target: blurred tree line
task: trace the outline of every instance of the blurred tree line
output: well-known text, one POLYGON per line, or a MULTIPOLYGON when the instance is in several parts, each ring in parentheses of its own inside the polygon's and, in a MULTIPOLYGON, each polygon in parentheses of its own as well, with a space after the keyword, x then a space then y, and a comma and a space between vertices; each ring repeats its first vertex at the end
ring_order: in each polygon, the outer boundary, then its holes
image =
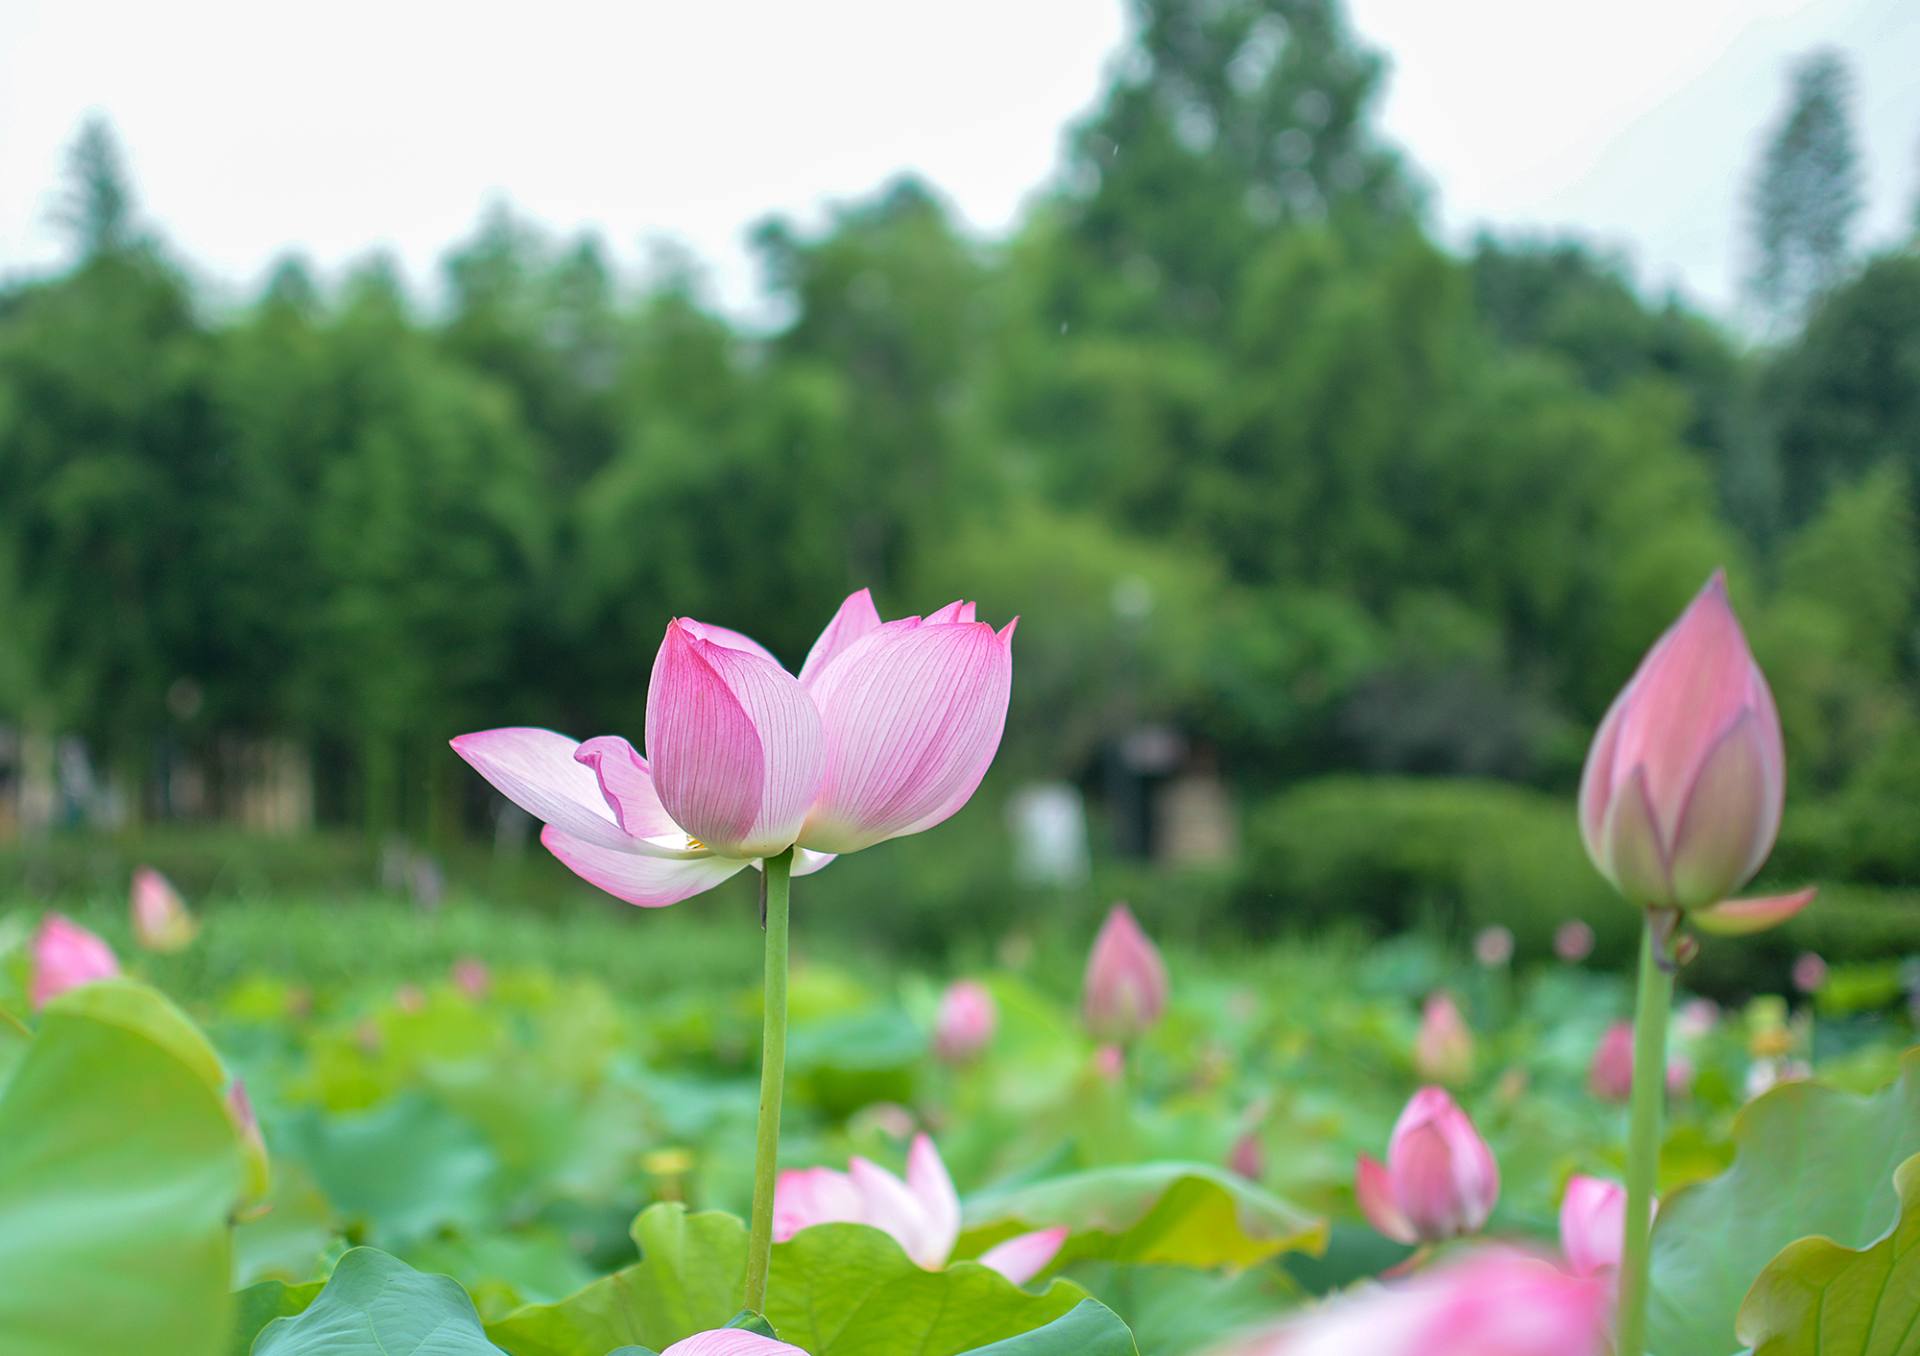
POLYGON ((446 259, 440 299, 421 306, 379 257, 326 289, 293 259, 241 310, 217 307, 142 223, 109 133, 92 125, 76 144, 63 216, 75 242, 72 268, 0 290, 0 718, 77 734, 133 788, 182 756, 219 773, 231 740, 288 739, 311 751, 324 819, 443 830, 479 792, 443 749, 453 732, 509 722, 640 735, 648 664, 673 611, 739 626, 794 663, 844 592, 871 583, 887 613, 927 610, 964 590, 995 618, 1024 613, 1006 775, 1085 777, 1115 734, 1149 720, 1178 725, 1251 792, 1329 770, 1490 775, 1562 789, 1575 777, 1589 729, 1646 644, 1717 564, 1726 563, 1785 712, 1797 793, 1910 815, 1920 791, 1920 581, 1912 519, 1920 473, 1920 253, 1856 257, 1849 238, 1857 190, 1843 65, 1824 55, 1802 67, 1753 186, 1755 299, 1776 321, 1758 348, 1674 300, 1643 297, 1621 264, 1575 240, 1483 237, 1463 258, 1432 239, 1419 176, 1374 129, 1382 62, 1356 43, 1335 0, 1135 0, 1136 39, 1096 107, 1070 132, 1061 173, 1008 239, 970 238, 930 186, 907 178, 836 211, 822 230, 769 220, 754 238, 782 323, 748 328, 716 313, 690 260, 661 253, 642 283, 619 275, 599 239, 556 240, 498 208, 446 259))

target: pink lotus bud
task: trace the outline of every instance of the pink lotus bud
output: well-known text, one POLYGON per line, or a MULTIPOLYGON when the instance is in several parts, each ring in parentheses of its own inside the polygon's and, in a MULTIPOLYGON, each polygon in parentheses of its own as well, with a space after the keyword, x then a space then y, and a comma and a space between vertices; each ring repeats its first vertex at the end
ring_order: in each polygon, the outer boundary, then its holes
POLYGON ((1783 743, 1775 704, 1727 599, 1724 574, 1719 571, 1649 652, 1600 725, 1588 756, 1580 792, 1580 823, 1589 855, 1602 874, 1633 904, 1697 910, 1720 904, 1755 873, 1770 851, 1781 820, 1785 784, 1783 743))
POLYGON ((1428 1081, 1452 1084, 1463 1082, 1471 1071, 1474 1051, 1472 1034, 1454 1000, 1445 992, 1437 992, 1427 997, 1414 1049, 1414 1065, 1420 1076, 1428 1081))
POLYGON ((1569 1180, 1560 1213, 1559 1224, 1562 1249, 1574 1273, 1584 1276, 1619 1267, 1624 1241, 1626 1192, 1623 1186, 1611 1180, 1577 1175, 1569 1180))
POLYGON ((1610 1350, 1611 1284, 1603 1278, 1571 1275, 1541 1259, 1508 1248, 1488 1248, 1398 1280, 1349 1292, 1273 1329, 1236 1340, 1213 1356, 1602 1356, 1610 1350))
POLYGON ((270 1185, 268 1152, 260 1126, 243 1081, 236 1078, 229 1087, 227 1097, 228 1109, 240 1138, 247 1169, 247 1197, 250 1202, 264 1199, 270 1185))
POLYGON ((992 1039, 997 1023, 997 1008, 991 995, 983 984, 963 979, 950 985, 942 997, 935 1022, 934 1049, 938 1057, 949 1063, 961 1063, 976 1056, 992 1039))
POLYGON ((1157 949, 1142 931, 1125 904, 1116 904, 1108 915, 1091 949, 1083 986, 1083 1011, 1086 1024, 1096 1037, 1106 1041, 1127 1042, 1137 1038, 1158 1021, 1166 1007, 1169 990, 1167 972, 1157 949))
MULTIPOLYGON (((1631 1022, 1622 1021, 1609 1025, 1597 1045, 1589 1069, 1589 1086, 1594 1095, 1605 1101, 1624 1103, 1630 1099, 1634 1066, 1634 1029, 1631 1022)), ((1685 1096, 1691 1089, 1694 1076, 1693 1065, 1683 1056, 1677 1054, 1670 1057, 1665 1073, 1666 1086, 1670 1096, 1685 1096)))
POLYGON ((177 892, 159 872, 147 867, 142 867, 134 871, 130 893, 130 910, 135 938, 142 948, 159 953, 178 952, 190 944, 197 931, 195 923, 177 892))
POLYGON ((1111 1044, 1103 1044, 1096 1049, 1093 1060, 1093 1067, 1097 1076, 1109 1082, 1119 1083, 1125 1074, 1125 1056, 1119 1046, 1111 1044))
POLYGON ((1592 928, 1583 920, 1570 920, 1557 927, 1554 936, 1553 945, 1556 956, 1565 963, 1576 964, 1586 959, 1594 947, 1594 934, 1592 928))
POLYGON ((490 970, 486 963, 475 957, 467 956, 456 960, 452 968, 452 978, 456 987, 469 998, 477 1002, 484 999, 490 991, 491 981, 490 970))
POLYGON ((1265 1153, 1258 1134, 1252 1130, 1240 1136, 1234 1143, 1229 1153, 1227 1165, 1231 1171, 1248 1180, 1258 1182, 1264 1178, 1265 1164, 1265 1153))
POLYGON ((32 944, 33 974, 30 996, 31 1005, 37 1011, 62 992, 85 984, 118 976, 120 968, 112 951, 97 935, 58 914, 51 914, 45 919, 32 944))
POLYGON ((1495 925, 1482 929, 1476 936, 1474 942, 1474 955, 1479 964, 1488 968, 1495 968, 1506 965, 1511 961, 1514 951, 1514 938, 1512 932, 1504 926, 1495 925))
MULTIPOLYGON (((917 1135, 909 1152, 905 1180, 863 1158, 853 1158, 846 1173, 823 1167, 782 1171, 777 1181, 773 1211, 774 1240, 785 1241, 804 1228, 826 1223, 847 1222, 871 1225, 894 1237, 908 1257, 924 1269, 939 1270, 947 1264, 960 1233, 960 1207, 954 1184, 931 1138, 917 1135)), ((1021 1235, 995 1246, 976 1260, 1021 1285, 1049 1265, 1068 1234, 1064 1227, 1021 1235)))
POLYGON ((1441 1241, 1480 1230, 1489 1216, 1499 1193, 1499 1176, 1494 1157, 1468 1117, 1441 1088, 1427 1086, 1416 1093, 1394 1125, 1385 1164, 1363 1154, 1358 1157, 1355 1194, 1362 1211, 1378 1232, 1406 1244, 1441 1241))
POLYGON ((1792 967, 1792 983, 1800 993, 1812 995, 1825 986, 1830 968, 1821 956, 1813 952, 1804 952, 1797 957, 1792 967))
POLYGON ((742 1329, 721 1329, 702 1332, 668 1346, 661 1356, 808 1356, 801 1348, 742 1329))
POLYGON ((1692 999, 1680 1006, 1675 1021, 1675 1029, 1682 1037, 1692 1040, 1702 1039, 1714 1030, 1720 1019, 1719 1005, 1708 999, 1692 999))

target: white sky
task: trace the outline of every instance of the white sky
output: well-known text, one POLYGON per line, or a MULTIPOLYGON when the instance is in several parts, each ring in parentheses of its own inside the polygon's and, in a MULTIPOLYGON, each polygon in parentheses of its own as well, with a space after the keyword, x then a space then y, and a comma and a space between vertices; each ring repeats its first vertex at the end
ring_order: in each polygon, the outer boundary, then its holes
MULTIPOLYGON (((1090 104, 1125 28, 1122 0, 807 0, 548 0, 537 6, 418 0, 337 0, 324 7, 246 0, 0 0, 0 275, 48 266, 60 253, 48 216, 66 145, 89 110, 105 112, 124 141, 146 213, 196 269, 235 296, 257 285, 274 256, 295 246, 331 270, 379 245, 396 249, 416 283, 430 283, 436 259, 499 196, 552 228, 598 227, 624 262, 637 266, 646 237, 673 236, 709 263, 727 303, 749 308, 758 288, 743 231, 768 211, 816 219, 821 203, 865 193, 902 168, 926 174, 979 230, 1002 230, 1056 164, 1062 127, 1090 104)), ((1838 45, 1853 59, 1869 181, 1868 236, 1886 240, 1909 218, 1920 180, 1920 4, 1912 0, 1616 0, 1607 6, 1543 0, 1350 0, 1355 26, 1392 61, 1385 125, 1437 187, 1442 228, 1460 240, 1476 225, 1572 227, 1631 252, 1649 286, 1679 285, 1716 309, 1729 306, 1739 274, 1739 205, 1761 130, 1779 109, 1788 59, 1816 43, 1838 45)))

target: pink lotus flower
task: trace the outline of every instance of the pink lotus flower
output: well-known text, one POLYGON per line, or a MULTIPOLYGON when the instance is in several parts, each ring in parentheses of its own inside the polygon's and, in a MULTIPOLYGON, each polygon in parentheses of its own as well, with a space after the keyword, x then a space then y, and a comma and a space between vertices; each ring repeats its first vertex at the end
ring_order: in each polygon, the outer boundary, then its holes
POLYGON ((1168 1002, 1169 986, 1167 972, 1159 952, 1138 925, 1126 904, 1115 904, 1110 911, 1091 948, 1083 985, 1083 1012, 1088 1029, 1100 1040, 1125 1042, 1137 1038, 1160 1019, 1168 1002))
MULTIPOLYGON (((1634 1060, 1634 1030, 1631 1022, 1623 1021, 1610 1024, 1597 1045, 1589 1067, 1589 1086, 1594 1095, 1606 1101, 1624 1103, 1630 1099, 1634 1060)), ((1680 1097, 1690 1092, 1694 1077, 1693 1065, 1684 1056, 1676 1054, 1670 1057, 1664 1076, 1669 1096, 1680 1097)))
POLYGON ((1586 848, 1598 869, 1629 901, 1643 906, 1682 908, 1706 931, 1751 932, 1775 925, 1810 903, 1814 891, 1761 899, 1730 901, 1728 896, 1752 877, 1770 851, 1779 827, 1785 795, 1784 749, 1774 701, 1727 599, 1724 572, 1717 572, 1676 623, 1656 643, 1600 723, 1582 777, 1579 816, 1586 848))
POLYGON ((31 1007, 38 1011, 58 995, 72 988, 120 975, 120 968, 113 952, 101 938, 58 914, 51 914, 44 920, 32 943, 33 971, 30 996, 31 1007))
POLYGON ((1556 956, 1566 963, 1575 964, 1587 958, 1593 949, 1594 935, 1592 927, 1582 920, 1569 920, 1556 928, 1553 943, 1556 956))
POLYGON ((756 642, 736 632, 683 618, 670 623, 654 664, 646 714, 647 758, 617 735, 580 742, 540 729, 506 728, 458 736, 452 747, 503 794, 546 824, 541 841, 569 868, 609 894, 646 907, 669 905, 711 888, 752 864, 796 846, 794 874, 817 870, 837 855, 935 826, 967 803, 993 760, 1004 726, 1011 684, 1012 621, 1001 632, 974 620, 974 604, 956 602, 929 616, 882 622, 864 588, 846 599, 810 652, 796 679, 756 642))
POLYGON ((1457 1084, 1465 1080, 1471 1070, 1474 1052, 1472 1034, 1454 1000, 1445 992, 1435 992, 1426 999, 1414 1051, 1414 1065, 1420 1076, 1428 1081, 1457 1084))
POLYGON ((1305 1317, 1231 1343, 1213 1356, 1602 1356, 1610 1347, 1611 1288, 1598 1278, 1571 1275, 1541 1259, 1507 1248, 1489 1248, 1396 1282, 1366 1286, 1311 1310, 1305 1317))
POLYGON ((149 867, 141 867, 133 873, 130 895, 130 910, 135 938, 142 948, 159 953, 177 952, 190 945, 198 929, 181 898, 164 876, 149 867))
POLYGON ((1474 939, 1474 952, 1477 962, 1486 968, 1497 968, 1510 963, 1514 952, 1514 938, 1510 929, 1500 925, 1493 925, 1481 930, 1474 939))
MULTIPOLYGON (((905 1181, 862 1157, 853 1158, 846 1173, 823 1167, 782 1171, 776 1186, 773 1224, 775 1241, 785 1241, 807 1226, 838 1222, 867 1224, 892 1235, 915 1264, 932 1271, 946 1266, 960 1234, 960 1207, 954 1184, 930 1137, 918 1135, 910 1148, 905 1181)), ((1008 1239, 976 1259, 1018 1284, 1025 1283, 1050 1263, 1069 1233, 1065 1228, 1051 1228, 1008 1239)))
POLYGON ((1590 1275, 1618 1269, 1624 1244, 1626 1191, 1622 1185, 1614 1181, 1576 1174, 1569 1180, 1560 1211, 1559 1226, 1562 1249, 1572 1270, 1579 1275, 1590 1275))
POLYGON ((985 986, 975 981, 961 980, 949 986, 942 997, 935 1023, 934 1048, 939 1058, 951 1063, 959 1063, 973 1058, 992 1040, 997 1024, 997 1006, 985 986))
POLYGON ((1359 1154, 1355 1187, 1357 1201, 1370 1223, 1385 1236, 1406 1244, 1441 1241, 1478 1231, 1488 1219, 1499 1193, 1498 1168, 1492 1154, 1464 1111, 1439 1087, 1424 1087, 1413 1096, 1393 1127, 1385 1165, 1365 1154, 1359 1154))
POLYGON ((702 1332, 670 1345, 660 1356, 808 1356, 801 1348, 741 1329, 722 1329, 702 1332))
POLYGON ((485 998, 491 988, 491 972, 485 962, 475 957, 468 956, 457 959, 452 966, 451 975, 455 986, 470 999, 477 1002, 485 998))

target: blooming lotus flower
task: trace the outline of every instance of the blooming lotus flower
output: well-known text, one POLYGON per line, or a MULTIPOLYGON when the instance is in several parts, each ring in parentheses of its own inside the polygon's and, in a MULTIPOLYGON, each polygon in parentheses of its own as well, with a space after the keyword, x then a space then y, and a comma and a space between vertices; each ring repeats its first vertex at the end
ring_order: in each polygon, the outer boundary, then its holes
POLYGON ((1758 899, 1729 900, 1728 896, 1752 877, 1771 850, 1782 816, 1785 780, 1783 742, 1774 700, 1727 600, 1724 572, 1717 572, 1676 623, 1655 644, 1601 722, 1588 755, 1580 789, 1579 816, 1587 851, 1601 873, 1633 904, 1688 910, 1692 921, 1707 931, 1742 933, 1772 927, 1810 903, 1814 891, 1758 899))
MULTIPOLYGON (((846 1173, 823 1167, 782 1171, 776 1187, 773 1223, 775 1241, 783 1241, 812 1225, 841 1222, 867 1224, 890 1234, 917 1265, 935 1271, 946 1265, 960 1234, 960 1207, 954 1184, 930 1137, 918 1135, 910 1148, 905 1181, 863 1158, 853 1157, 846 1173)), ((1009 1238, 976 1259, 1020 1285, 1030 1279, 1052 1261, 1069 1232, 1064 1228, 1052 1228, 1009 1238)))
POLYGON ((645 758, 620 736, 602 735, 581 743, 551 731, 511 727, 458 736, 452 747, 503 794, 543 822, 542 843, 575 873, 614 896, 645 907, 669 905, 711 888, 751 865, 795 847, 794 874, 818 870, 835 855, 933 827, 959 810, 975 792, 999 746, 1010 694, 1013 621, 1000 631, 975 620, 973 603, 955 602, 931 615, 882 622, 864 588, 845 600, 794 677, 754 641, 735 631, 682 618, 670 623, 655 661, 647 698, 645 758))
POLYGON ((1562 923, 1555 931, 1553 945, 1556 956, 1566 963, 1575 964, 1585 959, 1591 953, 1594 943, 1594 934, 1590 925, 1578 919, 1562 923))
POLYGON ((934 1049, 939 1058, 952 1063, 963 1062, 978 1054, 991 1040, 997 1026, 997 1008, 991 995, 983 985, 975 981, 963 980, 951 984, 942 996, 935 1024, 934 1049))
POLYGON ((197 931, 196 925, 179 895, 165 877, 151 868, 141 867, 133 873, 130 894, 130 910, 136 941, 145 949, 161 953, 178 952, 190 944, 197 931))
POLYGON ((47 916, 32 943, 33 973, 30 996, 31 1006, 37 1011, 61 993, 78 986, 120 975, 120 967, 110 947, 94 933, 57 914, 47 916))
POLYGON ((1610 1348, 1611 1288, 1600 1278, 1571 1275, 1543 1260, 1512 1249, 1494 1247, 1389 1284, 1367 1286, 1310 1310, 1305 1317, 1233 1342, 1213 1356, 1603 1356, 1610 1348))
POLYGON ((1619 1268, 1625 1233, 1626 1190, 1619 1182, 1576 1174, 1569 1180, 1560 1211, 1559 1226, 1562 1249, 1572 1270, 1579 1275, 1591 1275, 1619 1268))
POLYGON ((1425 1087, 1414 1095, 1393 1127, 1385 1164, 1361 1153, 1356 1169, 1356 1199, 1370 1223, 1385 1236, 1406 1244, 1437 1242, 1477 1231, 1486 1223, 1499 1193, 1499 1175, 1493 1155, 1465 1112, 1439 1087, 1425 1087))
POLYGON ((699 1333, 670 1345, 660 1356, 808 1356, 803 1350, 795 1346, 742 1329, 719 1329, 699 1333))
POLYGON ((1127 1041, 1138 1037, 1159 1020, 1167 1004, 1169 985, 1166 969, 1158 951, 1139 926, 1125 904, 1115 904, 1110 911, 1091 948, 1083 985, 1083 1011, 1088 1028, 1102 1041, 1127 1041))
POLYGON ((1426 999, 1414 1051, 1414 1065, 1421 1077, 1430 1081, 1456 1084, 1464 1080, 1471 1071, 1474 1050, 1472 1034, 1454 1000, 1445 992, 1436 992, 1426 999))

